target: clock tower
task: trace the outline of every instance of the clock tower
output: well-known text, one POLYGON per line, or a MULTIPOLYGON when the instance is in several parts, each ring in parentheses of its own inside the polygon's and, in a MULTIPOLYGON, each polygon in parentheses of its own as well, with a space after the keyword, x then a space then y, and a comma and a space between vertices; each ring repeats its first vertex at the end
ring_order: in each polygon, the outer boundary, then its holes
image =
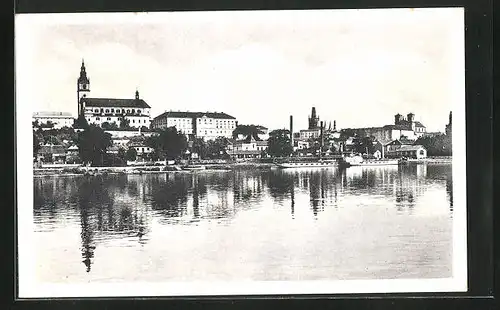
POLYGON ((84 105, 81 99, 87 97, 90 92, 89 83, 90 85, 89 80, 86 73, 86 69, 85 66, 83 58, 81 68, 80 75, 77 81, 77 94, 78 100, 77 104, 78 108, 78 116, 79 116, 84 113, 84 105))

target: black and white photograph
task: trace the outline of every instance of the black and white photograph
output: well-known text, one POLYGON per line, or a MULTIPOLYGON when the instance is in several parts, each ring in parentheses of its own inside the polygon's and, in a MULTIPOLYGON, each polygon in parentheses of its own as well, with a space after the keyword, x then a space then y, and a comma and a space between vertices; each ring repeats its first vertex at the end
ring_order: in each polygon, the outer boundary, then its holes
POLYGON ((19 298, 67 297, 186 296, 459 292, 467 292, 467 257, 464 8, 381 9, 95 13, 17 14, 15 18, 15 62, 18 207, 18 246, 19 298))

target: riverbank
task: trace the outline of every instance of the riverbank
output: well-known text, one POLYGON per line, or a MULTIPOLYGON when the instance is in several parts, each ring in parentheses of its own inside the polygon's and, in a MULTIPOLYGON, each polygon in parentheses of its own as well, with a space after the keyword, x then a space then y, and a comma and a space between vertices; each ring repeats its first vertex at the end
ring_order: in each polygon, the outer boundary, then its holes
MULTIPOLYGON (((50 176, 65 175, 69 176, 74 175, 83 175, 88 174, 92 175, 99 174, 130 174, 179 172, 190 173, 190 171, 183 170, 181 165, 155 166, 136 166, 114 167, 88 167, 80 166, 62 167, 61 165, 55 167, 33 168, 34 176, 50 176)), ((217 171, 240 170, 266 170, 276 166, 273 162, 244 161, 239 162, 213 163, 202 164, 206 168, 203 170, 196 170, 199 171, 217 171)), ((407 160, 409 163, 418 164, 452 164, 452 157, 438 157, 440 158, 412 159, 407 160)))
MULTIPOLYGON (((193 172, 188 170, 183 170, 180 165, 170 165, 168 166, 137 166, 115 167, 83 167, 61 168, 60 167, 54 168, 33 168, 34 176, 77 175, 116 174, 131 174, 154 173, 176 173, 180 172, 185 173, 193 172)), ((197 170, 198 172, 209 171, 247 170, 253 169, 254 170, 270 169, 275 164, 271 163, 258 163, 250 162, 252 163, 237 162, 239 163, 221 164, 210 164, 202 165, 206 168, 202 170, 197 170)))

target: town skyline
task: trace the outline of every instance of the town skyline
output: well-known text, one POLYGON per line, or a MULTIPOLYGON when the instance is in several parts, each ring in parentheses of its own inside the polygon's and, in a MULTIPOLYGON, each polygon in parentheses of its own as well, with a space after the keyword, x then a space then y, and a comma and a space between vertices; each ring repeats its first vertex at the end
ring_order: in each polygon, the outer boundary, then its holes
POLYGON ((121 18, 105 22, 86 14, 89 24, 78 18, 73 21, 44 22, 43 27, 30 16, 17 23, 25 23, 17 50, 30 39, 32 48, 19 54, 27 71, 21 71, 18 81, 20 89, 33 89, 31 96, 21 96, 34 102, 33 111, 54 111, 71 112, 76 118, 76 81, 81 63, 84 58, 90 82, 90 97, 111 98, 133 98, 136 89, 150 106, 153 119, 165 111, 224 112, 237 118, 240 124, 262 125, 271 129, 288 128, 288 117, 294 115, 294 129, 307 129, 307 119, 313 106, 326 126, 335 120, 338 128, 381 126, 393 123, 394 115, 411 113, 431 131, 444 132, 449 112, 454 110, 454 94, 459 86, 453 76, 459 64, 453 52, 457 44, 463 44, 452 31, 463 18, 463 11, 431 9, 409 10, 389 14, 395 10, 351 10, 351 14, 337 15, 338 11, 278 12, 241 12, 165 13, 169 18, 162 23, 146 14, 147 22, 126 22, 121 18), (228 25, 235 31, 226 31, 228 25))

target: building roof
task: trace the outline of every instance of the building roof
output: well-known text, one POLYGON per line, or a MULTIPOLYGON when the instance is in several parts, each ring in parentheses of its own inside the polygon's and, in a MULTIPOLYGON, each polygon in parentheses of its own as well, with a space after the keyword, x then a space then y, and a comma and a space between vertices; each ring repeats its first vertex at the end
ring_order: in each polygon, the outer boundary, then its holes
POLYGON ((386 125, 382 128, 386 129, 397 130, 402 130, 413 131, 411 127, 412 126, 406 125, 386 125))
POLYGON ((415 127, 421 127, 425 128, 425 127, 421 122, 415 121, 414 124, 415 122, 415 127))
POLYGON ((376 140, 380 143, 385 146, 386 145, 387 145, 393 142, 394 141, 396 140, 384 139, 378 139, 380 140, 376 140))
POLYGON ((61 118, 66 118, 70 117, 71 118, 73 117, 71 113, 65 112, 47 111, 41 111, 39 112, 35 112, 31 115, 34 117, 42 117, 61 118))
POLYGON ((319 126, 318 128, 310 129, 301 129, 300 132, 319 132, 320 130, 319 126))
POLYGON ((417 151, 421 149, 426 149, 421 145, 402 145, 402 146, 395 150, 390 151, 392 152, 405 151, 417 151))
POLYGON ((88 107, 104 107, 131 108, 152 108, 142 99, 126 99, 104 98, 82 98, 82 99, 88 107))
POLYGON ((225 113, 219 112, 196 112, 176 111, 169 111, 161 114, 154 118, 155 119, 172 117, 170 118, 201 118, 205 116, 208 118, 221 119, 236 119, 236 118, 232 116, 225 113))
POLYGON ((399 142, 403 145, 413 145, 415 142, 415 140, 405 139, 407 138, 401 138, 403 139, 399 139, 399 142))

